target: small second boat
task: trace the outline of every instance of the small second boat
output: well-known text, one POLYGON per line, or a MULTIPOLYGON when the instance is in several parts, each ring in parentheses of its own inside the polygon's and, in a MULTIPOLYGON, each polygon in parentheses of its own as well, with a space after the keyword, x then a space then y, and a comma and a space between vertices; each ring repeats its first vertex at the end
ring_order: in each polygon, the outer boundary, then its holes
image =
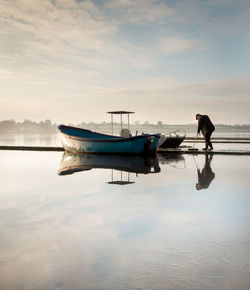
POLYGON ((175 148, 179 147, 184 140, 186 136, 187 135, 183 135, 181 136, 176 133, 179 130, 173 132, 169 132, 171 133, 165 135, 161 135, 159 143, 159 147, 162 148, 175 148), (173 133, 174 133, 174 136, 170 135, 173 133))

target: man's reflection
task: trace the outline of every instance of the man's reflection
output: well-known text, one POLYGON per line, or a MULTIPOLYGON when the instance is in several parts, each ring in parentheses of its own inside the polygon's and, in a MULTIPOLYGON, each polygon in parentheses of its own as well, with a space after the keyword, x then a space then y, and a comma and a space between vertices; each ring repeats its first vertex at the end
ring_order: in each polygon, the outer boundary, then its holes
POLYGON ((196 189, 199 190, 203 189, 207 189, 212 181, 215 177, 215 173, 212 170, 210 165, 213 157, 213 154, 205 154, 205 163, 203 169, 201 170, 197 168, 198 178, 198 183, 196 183, 196 189))

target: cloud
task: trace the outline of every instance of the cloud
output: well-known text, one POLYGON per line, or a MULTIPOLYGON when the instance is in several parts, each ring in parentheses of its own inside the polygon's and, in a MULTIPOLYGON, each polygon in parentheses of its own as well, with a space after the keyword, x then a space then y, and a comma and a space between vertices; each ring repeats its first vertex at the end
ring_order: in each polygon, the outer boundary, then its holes
POLYGON ((48 0, 31 2, 29 1, 20 0, 11 2, 7 1, 1 2, 0 10, 2 13, 2 21, 9 25, 3 29, 9 33, 22 33, 24 37, 20 42, 30 39, 37 41, 45 41, 48 46, 56 40, 72 42, 72 46, 74 46, 73 40, 77 43, 81 42, 85 39, 86 45, 89 45, 88 40, 93 38, 95 36, 101 36, 103 37, 116 31, 116 27, 106 20, 97 9, 89 9, 90 5, 78 4, 74 1, 59 1, 54 4, 48 0))
POLYGON ((196 32, 200 37, 205 38, 211 37, 215 40, 220 41, 225 37, 235 34, 245 37, 249 37, 250 35, 248 28, 250 24, 249 12, 250 10, 250 4, 248 0, 241 0, 237 1, 231 0, 224 0, 218 1, 214 0, 210 1, 202 2, 198 0, 191 0, 189 1, 179 1, 175 6, 175 15, 178 20, 178 23, 181 23, 190 29, 196 32))
POLYGON ((108 21, 99 13, 97 8, 93 10, 92 6, 81 3, 78 4, 74 1, 67 1, 63 2, 59 1, 54 4, 47 0, 43 1, 13 1, 11 2, 7 1, 1 2, 0 10, 2 13, 2 32, 9 36, 8 41, 13 41, 14 36, 15 42, 13 44, 21 49, 22 56, 29 57, 34 57, 36 55, 50 56, 55 57, 56 54, 60 56, 78 53, 80 52, 85 53, 91 51, 99 53, 103 53, 112 46, 107 40, 107 36, 116 31, 116 27, 112 23, 108 21))
POLYGON ((125 21, 128 23, 158 23, 162 21, 167 17, 174 15, 175 11, 173 8, 168 7, 166 3, 162 1, 158 1, 150 0, 149 1, 139 0, 135 1, 131 0, 119 0, 115 1, 110 1, 104 6, 109 9, 110 9, 117 15, 119 15, 119 19, 123 22, 125 21))
POLYGON ((107 72, 111 72, 123 69, 142 70, 149 69, 153 66, 153 61, 149 52, 145 47, 141 47, 119 36, 118 35, 119 28, 117 23, 104 14, 104 12, 90 1, 83 2, 69 1, 59 1, 53 2, 46 0, 41 2, 33 1, 33 2, 21 0, 19 1, 5 1, 0 3, 0 11, 2 12, 1 23, 3 28, 1 32, 5 45, 1 52, 0 56, 4 61, 3 66, 14 71, 33 70, 34 77, 41 77, 34 74, 35 70, 38 74, 42 71, 52 70, 57 71, 57 75, 68 74, 82 75, 84 78, 89 70, 89 76, 94 76, 107 75, 107 72), (18 57, 13 56, 18 53, 18 57))
MULTIPOLYGON (((41 120, 49 118, 56 122, 71 123, 78 123, 82 121, 88 122, 92 121, 96 122, 109 121, 109 117, 105 113, 106 111, 123 109, 124 110, 131 110, 136 112, 135 120, 155 122, 162 121, 171 124, 193 123, 195 121, 193 117, 197 112, 206 113, 212 116, 215 123, 249 123, 250 105, 249 95, 250 87, 250 76, 237 77, 239 78, 220 80, 212 80, 204 82, 184 82, 163 78, 143 78, 115 86, 92 86, 86 87, 82 86, 81 93, 73 93, 74 87, 70 88, 62 87, 60 93, 48 85, 36 84, 31 85, 37 87, 36 95, 30 93, 23 94, 21 98, 8 97, 0 99, 0 106, 2 109, 2 118, 7 119, 15 117, 19 119, 26 118, 37 120, 41 120), (27 106, 21 106, 25 102, 27 106)), ((31 84, 27 85, 30 89, 31 84)))
POLYGON ((160 50, 163 54, 167 55, 171 55, 178 54, 192 50, 197 50, 198 48, 198 41, 191 39, 184 38, 180 37, 170 37, 161 41, 160 46, 160 50))
MULTIPOLYGON (((55 1, 1 0, 0 5, 0 30, 1 92, 3 97, 0 101, 2 118, 41 118, 47 113, 46 118, 67 118, 71 123, 84 117, 84 121, 93 120, 96 110, 101 117, 103 111, 115 109, 135 109, 140 115, 138 119, 154 121, 158 118, 164 119, 167 111, 169 120, 174 123, 176 118, 170 108, 176 111, 185 104, 187 109, 179 122, 189 122, 189 116, 209 100, 219 105, 230 100, 231 104, 240 107, 247 112, 246 105, 249 99, 249 73, 247 55, 249 44, 246 40, 242 46, 241 37, 249 35, 247 28, 242 27, 245 21, 247 27, 249 6, 248 2, 240 1, 237 10, 234 2, 214 1, 207 3, 194 0, 188 1, 136 1, 128 0, 106 1, 85 1, 65 0, 55 1), (226 45, 224 40, 230 37, 230 43, 237 43, 237 47, 244 47, 243 53, 239 54, 231 45, 226 45), (25 99, 31 106, 20 112, 19 106, 25 99), (38 107, 45 111, 39 116, 31 112, 37 112, 38 107), (151 114, 152 107, 157 108, 155 114, 151 114), (239 37, 236 42, 235 35, 239 37)), ((243 122, 247 117, 239 116, 243 122)))

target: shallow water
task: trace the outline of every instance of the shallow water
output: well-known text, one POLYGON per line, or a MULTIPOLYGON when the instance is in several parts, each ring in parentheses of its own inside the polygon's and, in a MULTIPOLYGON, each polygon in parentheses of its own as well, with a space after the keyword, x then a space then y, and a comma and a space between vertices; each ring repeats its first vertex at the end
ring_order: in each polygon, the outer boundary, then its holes
POLYGON ((9 146, 61 146, 61 141, 59 135, 60 134, 47 134, 35 133, 31 132, 33 133, 4 133, 0 134, 0 145, 9 146))
POLYGON ((75 289, 205 289, 250 289, 250 182, 249 178, 250 166, 250 156, 223 156, 215 155, 211 161, 200 155, 187 155, 183 156, 161 155, 155 160, 120 160, 84 158, 57 152, 34 152, 0 151, 1 164, 0 171, 1 180, 0 195, 0 226, 1 230, 0 257, 0 289, 75 289), (130 171, 137 166, 136 171, 143 172, 156 171, 148 174, 111 170, 121 164, 130 171), (107 182, 121 180, 130 182, 124 185, 112 184, 107 182), (200 184, 201 190, 197 190, 198 176, 197 168, 200 168, 200 184))

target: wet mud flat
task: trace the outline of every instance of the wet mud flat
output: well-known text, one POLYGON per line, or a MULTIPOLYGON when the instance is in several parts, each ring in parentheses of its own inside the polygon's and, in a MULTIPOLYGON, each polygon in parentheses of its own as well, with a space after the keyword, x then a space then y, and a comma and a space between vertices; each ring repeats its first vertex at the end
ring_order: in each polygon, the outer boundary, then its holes
POLYGON ((0 148, 0 150, 12 150, 29 151, 64 151, 64 149, 63 147, 47 146, 15 146, 9 145, 11 146, 5 145, 1 145, 0 148))
POLYGON ((201 149, 195 150, 194 149, 190 150, 192 148, 188 148, 166 149, 160 148, 158 151, 158 153, 162 153, 181 154, 204 154, 229 155, 250 155, 250 150, 220 150, 206 151, 201 149))

